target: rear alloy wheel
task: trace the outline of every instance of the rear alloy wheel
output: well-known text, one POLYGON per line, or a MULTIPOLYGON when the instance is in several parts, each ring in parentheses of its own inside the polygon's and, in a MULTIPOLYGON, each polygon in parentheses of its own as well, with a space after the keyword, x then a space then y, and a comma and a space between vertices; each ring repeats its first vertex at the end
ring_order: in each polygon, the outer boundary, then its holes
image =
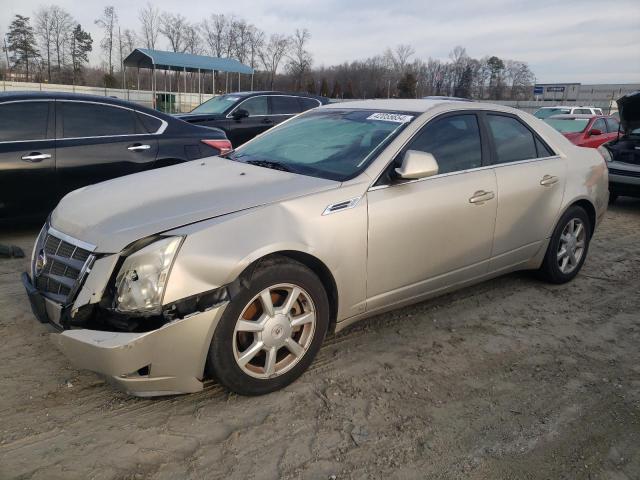
POLYGON ((544 279, 554 283, 566 283, 575 277, 581 268, 586 258, 590 240, 591 226, 589 218, 584 209, 578 206, 573 206, 564 214, 558 223, 550 240, 544 260, 539 272, 544 279))
POLYGON ((247 280, 240 282, 242 286, 226 308, 214 335, 208 357, 208 369, 221 383, 234 392, 247 395, 259 395, 282 388, 292 382, 306 370, 313 360, 323 341, 329 325, 329 307, 326 293, 318 277, 304 265, 292 260, 276 257, 260 264, 247 280))

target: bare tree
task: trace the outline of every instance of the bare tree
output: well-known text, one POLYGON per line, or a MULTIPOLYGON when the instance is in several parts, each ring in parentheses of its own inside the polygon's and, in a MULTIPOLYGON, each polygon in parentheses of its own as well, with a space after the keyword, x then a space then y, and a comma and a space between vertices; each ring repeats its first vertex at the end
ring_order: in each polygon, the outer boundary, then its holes
POLYGON ((210 17, 205 19, 200 25, 204 40, 208 47, 208 52, 211 56, 218 57, 222 57, 227 50, 226 44, 227 40, 227 35, 228 21, 224 14, 212 14, 210 17))
POLYGON ((289 54, 287 56, 288 60, 286 66, 287 71, 293 76, 296 90, 302 90, 304 79, 311 69, 313 59, 311 54, 307 49, 307 45, 311 37, 310 32, 306 29, 301 30, 297 29, 290 42, 289 54))
POLYGON ((249 63, 252 69, 256 69, 259 53, 263 47, 265 42, 265 37, 264 32, 260 30, 256 27, 252 25, 251 27, 249 41, 249 63))
POLYGON ((175 52, 185 52, 185 30, 188 24, 187 19, 180 14, 163 13, 160 17, 159 28, 159 32, 166 37, 170 44, 170 48, 175 52))
POLYGON ((65 63, 65 56, 69 46, 68 41, 74 27, 75 22, 70 14, 59 6, 53 5, 50 9, 51 14, 53 39, 57 62, 57 70, 60 72, 65 63))
POLYGON ((101 45, 107 59, 108 70, 110 76, 113 76, 113 52, 115 45, 116 27, 118 19, 114 6, 108 6, 104 8, 103 14, 100 18, 96 19, 94 23, 100 27, 104 32, 104 36, 101 45))
POLYGON ((151 3, 146 3, 148 4, 139 11, 138 18, 141 24, 141 30, 142 38, 144 42, 145 48, 155 50, 159 32, 160 16, 160 10, 152 5, 151 3))
POLYGON ((36 37, 40 45, 41 52, 43 53, 44 61, 46 62, 47 76, 48 81, 51 82, 51 58, 53 54, 54 46, 54 35, 53 31, 54 29, 51 10, 54 7, 51 6, 47 7, 42 7, 37 10, 34 17, 35 29, 36 37))
POLYGON ((184 48, 186 52, 193 54, 199 55, 203 53, 202 44, 202 40, 199 31, 197 27, 193 25, 188 24, 185 25, 183 34, 184 40, 184 48))
POLYGON ((276 72, 283 58, 287 53, 290 43, 290 38, 281 34, 272 34, 269 39, 269 40, 261 51, 260 56, 262 63, 269 77, 270 88, 273 89, 276 72))

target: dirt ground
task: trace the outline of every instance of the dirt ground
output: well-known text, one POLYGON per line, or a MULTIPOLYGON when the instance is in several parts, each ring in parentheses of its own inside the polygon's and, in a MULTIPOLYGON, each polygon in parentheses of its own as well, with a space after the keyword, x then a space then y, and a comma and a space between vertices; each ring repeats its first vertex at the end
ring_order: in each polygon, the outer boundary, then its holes
MULTIPOLYGON (((34 320, 18 277, 28 260, 0 260, 0 478, 39 479, 331 479, 403 478, 412 479, 640 479, 640 200, 623 199, 613 207, 595 237, 583 272, 569 285, 553 286, 540 282, 527 273, 514 274, 431 301, 373 318, 329 339, 309 372, 285 390, 257 398, 237 397, 211 382, 200 394, 154 399, 135 399, 113 389, 94 373, 74 369, 50 343, 48 329, 34 320)), ((29 255, 36 229, 0 233, 0 243, 18 243, 29 255)))

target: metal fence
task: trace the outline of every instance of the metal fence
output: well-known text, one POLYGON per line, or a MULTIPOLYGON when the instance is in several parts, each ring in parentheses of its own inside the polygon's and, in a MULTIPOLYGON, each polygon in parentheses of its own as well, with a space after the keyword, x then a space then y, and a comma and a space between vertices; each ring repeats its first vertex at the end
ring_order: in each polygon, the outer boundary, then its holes
POLYGON ((42 83, 37 83, 2 81, 0 85, 0 91, 6 92, 29 91, 38 91, 61 92, 85 94, 114 97, 140 104, 150 108, 154 108, 171 113, 188 112, 203 102, 212 98, 212 94, 207 94, 157 91, 155 99, 152 91, 146 90, 119 89, 42 83))

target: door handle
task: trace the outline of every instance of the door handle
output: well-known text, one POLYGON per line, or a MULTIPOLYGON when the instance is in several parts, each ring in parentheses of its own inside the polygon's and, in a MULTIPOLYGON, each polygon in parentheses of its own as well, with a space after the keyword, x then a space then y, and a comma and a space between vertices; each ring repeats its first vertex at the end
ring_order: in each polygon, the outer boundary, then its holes
POLYGON ((266 118, 262 120, 262 123, 265 124, 271 124, 274 122, 271 119, 267 118, 266 118))
POLYGON ((540 185, 545 186, 551 186, 557 183, 559 180, 557 176, 545 175, 544 176, 540 181, 540 185))
POLYGON ((471 198, 469 198, 469 203, 473 204, 482 205, 484 202, 495 198, 495 194, 491 191, 487 192, 483 190, 475 192, 471 198))
POLYGON ((149 145, 145 145, 147 144, 141 145, 143 144, 138 144, 128 147, 129 152, 130 151, 143 151, 148 150, 152 147, 149 145))
POLYGON ((39 152, 33 152, 29 154, 23 156, 20 158, 24 161, 35 163, 46 159, 50 159, 52 156, 49 154, 43 154, 39 152))

